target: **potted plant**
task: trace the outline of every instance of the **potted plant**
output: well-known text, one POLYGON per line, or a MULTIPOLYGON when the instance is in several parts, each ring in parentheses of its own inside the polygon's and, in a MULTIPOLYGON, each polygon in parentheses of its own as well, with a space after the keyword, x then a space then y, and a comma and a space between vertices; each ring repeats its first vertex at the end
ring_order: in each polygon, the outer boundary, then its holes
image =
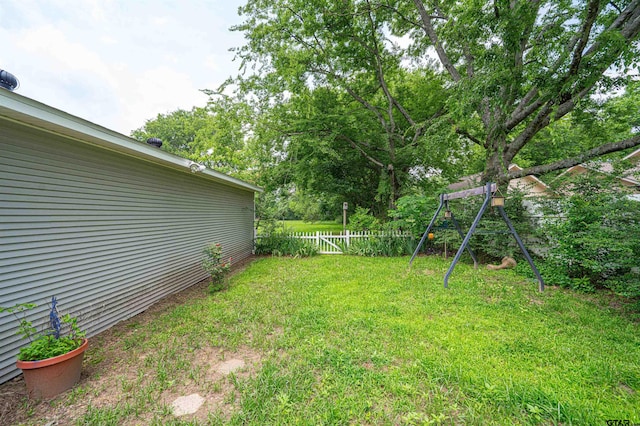
POLYGON ((55 295, 52 298, 48 326, 40 333, 25 316, 24 311, 35 308, 36 304, 18 304, 11 308, 0 308, 0 312, 11 312, 20 322, 18 334, 22 335, 29 340, 30 344, 20 349, 16 366, 22 369, 29 397, 37 399, 49 399, 71 388, 79 381, 81 372, 84 353, 88 346, 88 341, 85 337, 85 333, 78 328, 77 318, 67 315, 59 316, 57 309, 57 301, 55 295), (22 313, 22 318, 18 317, 18 313, 22 313))

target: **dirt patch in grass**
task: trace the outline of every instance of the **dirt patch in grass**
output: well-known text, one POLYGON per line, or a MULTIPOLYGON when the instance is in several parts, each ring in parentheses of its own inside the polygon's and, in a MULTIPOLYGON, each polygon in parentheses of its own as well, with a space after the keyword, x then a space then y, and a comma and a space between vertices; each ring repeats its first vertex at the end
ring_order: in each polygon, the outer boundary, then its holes
MULTIPOLYGON (((233 351, 218 347, 203 347, 192 350, 181 360, 187 365, 178 371, 167 371, 167 381, 159 384, 156 364, 158 355, 153 348, 127 348, 124 342, 138 330, 150 325, 157 317, 184 303, 208 297, 208 281, 203 281, 179 293, 171 295, 161 300, 144 312, 120 323, 108 330, 90 338, 90 347, 86 353, 80 383, 73 389, 51 400, 45 401, 35 401, 29 400, 22 375, 0 386, 0 425, 73 425, 85 416, 89 408, 95 409, 116 408, 122 410, 139 410, 139 414, 126 415, 122 424, 147 424, 154 418, 172 418, 171 403, 178 397, 197 393, 206 399, 203 405, 195 414, 180 417, 185 420, 205 421, 210 412, 228 418, 237 407, 238 396, 234 384, 235 377, 248 377, 260 368, 262 355, 248 347, 240 347, 233 351), (225 375, 217 371, 218 366, 227 359, 243 360, 244 366, 230 374, 225 375)), ((252 259, 234 265, 233 274, 245 269, 252 259)))
POLYGON ((194 420, 205 421, 210 413, 217 413, 227 420, 237 408, 240 396, 235 387, 234 382, 236 378, 245 378, 251 376, 261 367, 262 355, 249 347, 241 347, 232 352, 212 347, 198 349, 194 354, 193 365, 201 367, 202 376, 197 379, 196 383, 188 383, 165 392, 162 397, 165 404, 170 405, 178 397, 187 395, 196 392, 206 400, 203 405, 195 414, 182 417, 186 420, 194 420), (240 361, 242 366, 229 368, 225 368, 230 361, 240 361))

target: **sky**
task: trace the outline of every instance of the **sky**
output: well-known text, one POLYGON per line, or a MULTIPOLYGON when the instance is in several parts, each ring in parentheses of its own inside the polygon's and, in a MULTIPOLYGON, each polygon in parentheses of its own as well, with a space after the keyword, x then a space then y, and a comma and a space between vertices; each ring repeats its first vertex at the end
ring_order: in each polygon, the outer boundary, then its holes
POLYGON ((244 40, 242 33, 230 31, 230 27, 243 22, 237 11, 243 0, 0 0, 0 67, 16 76, 21 81, 17 93, 126 135, 160 114, 205 105, 208 98, 199 89, 215 89, 229 77, 236 76, 239 71, 239 60, 233 61, 234 54, 228 49, 243 46, 244 40))

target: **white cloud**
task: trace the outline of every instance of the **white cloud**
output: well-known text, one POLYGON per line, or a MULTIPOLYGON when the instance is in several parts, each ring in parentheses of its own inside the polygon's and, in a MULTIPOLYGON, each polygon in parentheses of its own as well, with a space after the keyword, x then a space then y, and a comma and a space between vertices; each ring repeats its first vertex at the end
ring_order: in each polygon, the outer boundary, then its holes
POLYGON ((118 43, 117 39, 113 37, 109 36, 101 36, 99 40, 104 44, 109 45, 113 45, 118 43))
POLYGON ((150 19, 153 26, 167 26, 165 25, 169 22, 169 18, 165 17, 154 17, 150 19))
POLYGON ((122 81, 119 91, 127 94, 121 97, 123 101, 120 107, 124 112, 126 124, 132 130, 143 125, 145 120, 153 118, 159 113, 166 113, 179 108, 184 109, 191 109, 194 105, 203 106, 206 102, 206 96, 197 90, 188 74, 179 72, 169 67, 163 66, 147 70, 133 79, 122 81), (155 111, 152 115, 148 116, 148 111, 155 111))
POLYGON ((206 104, 206 97, 198 89, 217 88, 227 77, 237 74, 237 66, 227 49, 244 43, 241 34, 228 32, 228 28, 241 20, 235 13, 242 0, 221 0, 206 2, 171 0, 162 3, 119 0, 105 1, 50 0, 46 2, 27 0, 3 0, 0 4, 0 37, 4 45, 0 52, 0 67, 16 75, 21 83, 18 93, 125 134, 143 125, 146 120, 179 108, 188 109, 206 104))
POLYGON ((25 51, 41 58, 41 60, 58 69, 62 69, 66 72, 78 73, 81 79, 98 78, 110 86, 114 86, 115 82, 108 66, 97 53, 80 43, 71 41, 58 29, 46 26, 24 32, 14 40, 17 46, 25 51))

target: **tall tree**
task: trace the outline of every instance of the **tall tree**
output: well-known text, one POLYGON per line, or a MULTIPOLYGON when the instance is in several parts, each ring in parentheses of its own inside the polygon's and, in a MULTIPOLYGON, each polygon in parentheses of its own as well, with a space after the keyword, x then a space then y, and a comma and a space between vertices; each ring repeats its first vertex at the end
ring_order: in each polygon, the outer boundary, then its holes
POLYGON ((448 76, 456 93, 449 109, 459 131, 484 148, 486 155, 485 179, 495 179, 501 182, 527 174, 539 174, 572 166, 591 158, 640 144, 640 135, 636 134, 626 139, 605 143, 572 157, 546 164, 539 164, 517 172, 507 172, 509 163, 543 129, 566 116, 584 99, 600 90, 604 92, 625 82, 629 71, 638 65, 638 36, 640 32, 640 0, 601 1, 597 0, 506 0, 478 1, 474 0, 440 1, 413 0, 413 5, 389 1, 378 4, 395 12, 394 31, 400 35, 409 35, 413 41, 412 49, 417 54, 435 56, 448 76))
MULTIPOLYGON (((397 151, 400 146, 417 146, 433 136, 426 129, 434 123, 448 120, 458 134, 480 147, 485 153, 484 177, 502 182, 526 174, 539 174, 571 166, 594 157, 640 144, 640 135, 632 134, 625 139, 608 142, 551 163, 533 165, 520 172, 508 172, 508 166, 526 145, 542 140, 537 135, 551 124, 560 121, 591 95, 625 85, 629 71, 639 64, 640 0, 601 1, 597 0, 415 0, 411 2, 396 0, 250 0, 241 11, 248 19, 236 29, 244 32, 248 42, 238 53, 246 65, 252 64, 260 77, 262 94, 298 94, 303 87, 313 89, 323 86, 340 89, 347 94, 375 119, 384 138, 384 159, 359 139, 352 139, 352 148, 388 175, 392 190, 391 200, 397 195, 397 151), (403 71, 427 67, 446 77, 446 104, 427 115, 410 110, 393 84, 404 79, 403 71), (394 42, 392 34, 404 42, 409 41, 408 47, 394 42)), ((424 94, 416 91, 413 95, 414 103, 424 94)), ((454 140, 450 138, 438 141, 445 144, 454 140)))
MULTIPOLYGON (((305 161, 297 177, 307 178, 314 165, 335 166, 325 176, 334 178, 334 187, 348 182, 344 175, 354 175, 352 180, 363 179, 370 185, 372 171, 377 177, 378 199, 384 199, 390 207, 401 194, 412 168, 419 166, 440 169, 450 163, 445 161, 463 153, 462 149, 453 150, 458 136, 449 141, 447 152, 434 149, 430 155, 423 156, 427 129, 441 128, 445 94, 441 79, 428 70, 407 70, 403 65, 404 53, 390 38, 388 23, 391 18, 389 11, 377 7, 366 1, 292 0, 251 0, 241 10, 247 17, 246 22, 234 29, 245 32, 249 43, 237 52, 245 63, 259 66, 258 77, 244 80, 242 84, 246 90, 269 99, 266 106, 272 110, 275 104, 285 105, 287 113, 278 121, 290 160, 305 161)), ((352 191, 362 193, 362 187, 353 186, 352 191)), ((443 133, 445 138, 450 131, 448 123, 443 133)))

